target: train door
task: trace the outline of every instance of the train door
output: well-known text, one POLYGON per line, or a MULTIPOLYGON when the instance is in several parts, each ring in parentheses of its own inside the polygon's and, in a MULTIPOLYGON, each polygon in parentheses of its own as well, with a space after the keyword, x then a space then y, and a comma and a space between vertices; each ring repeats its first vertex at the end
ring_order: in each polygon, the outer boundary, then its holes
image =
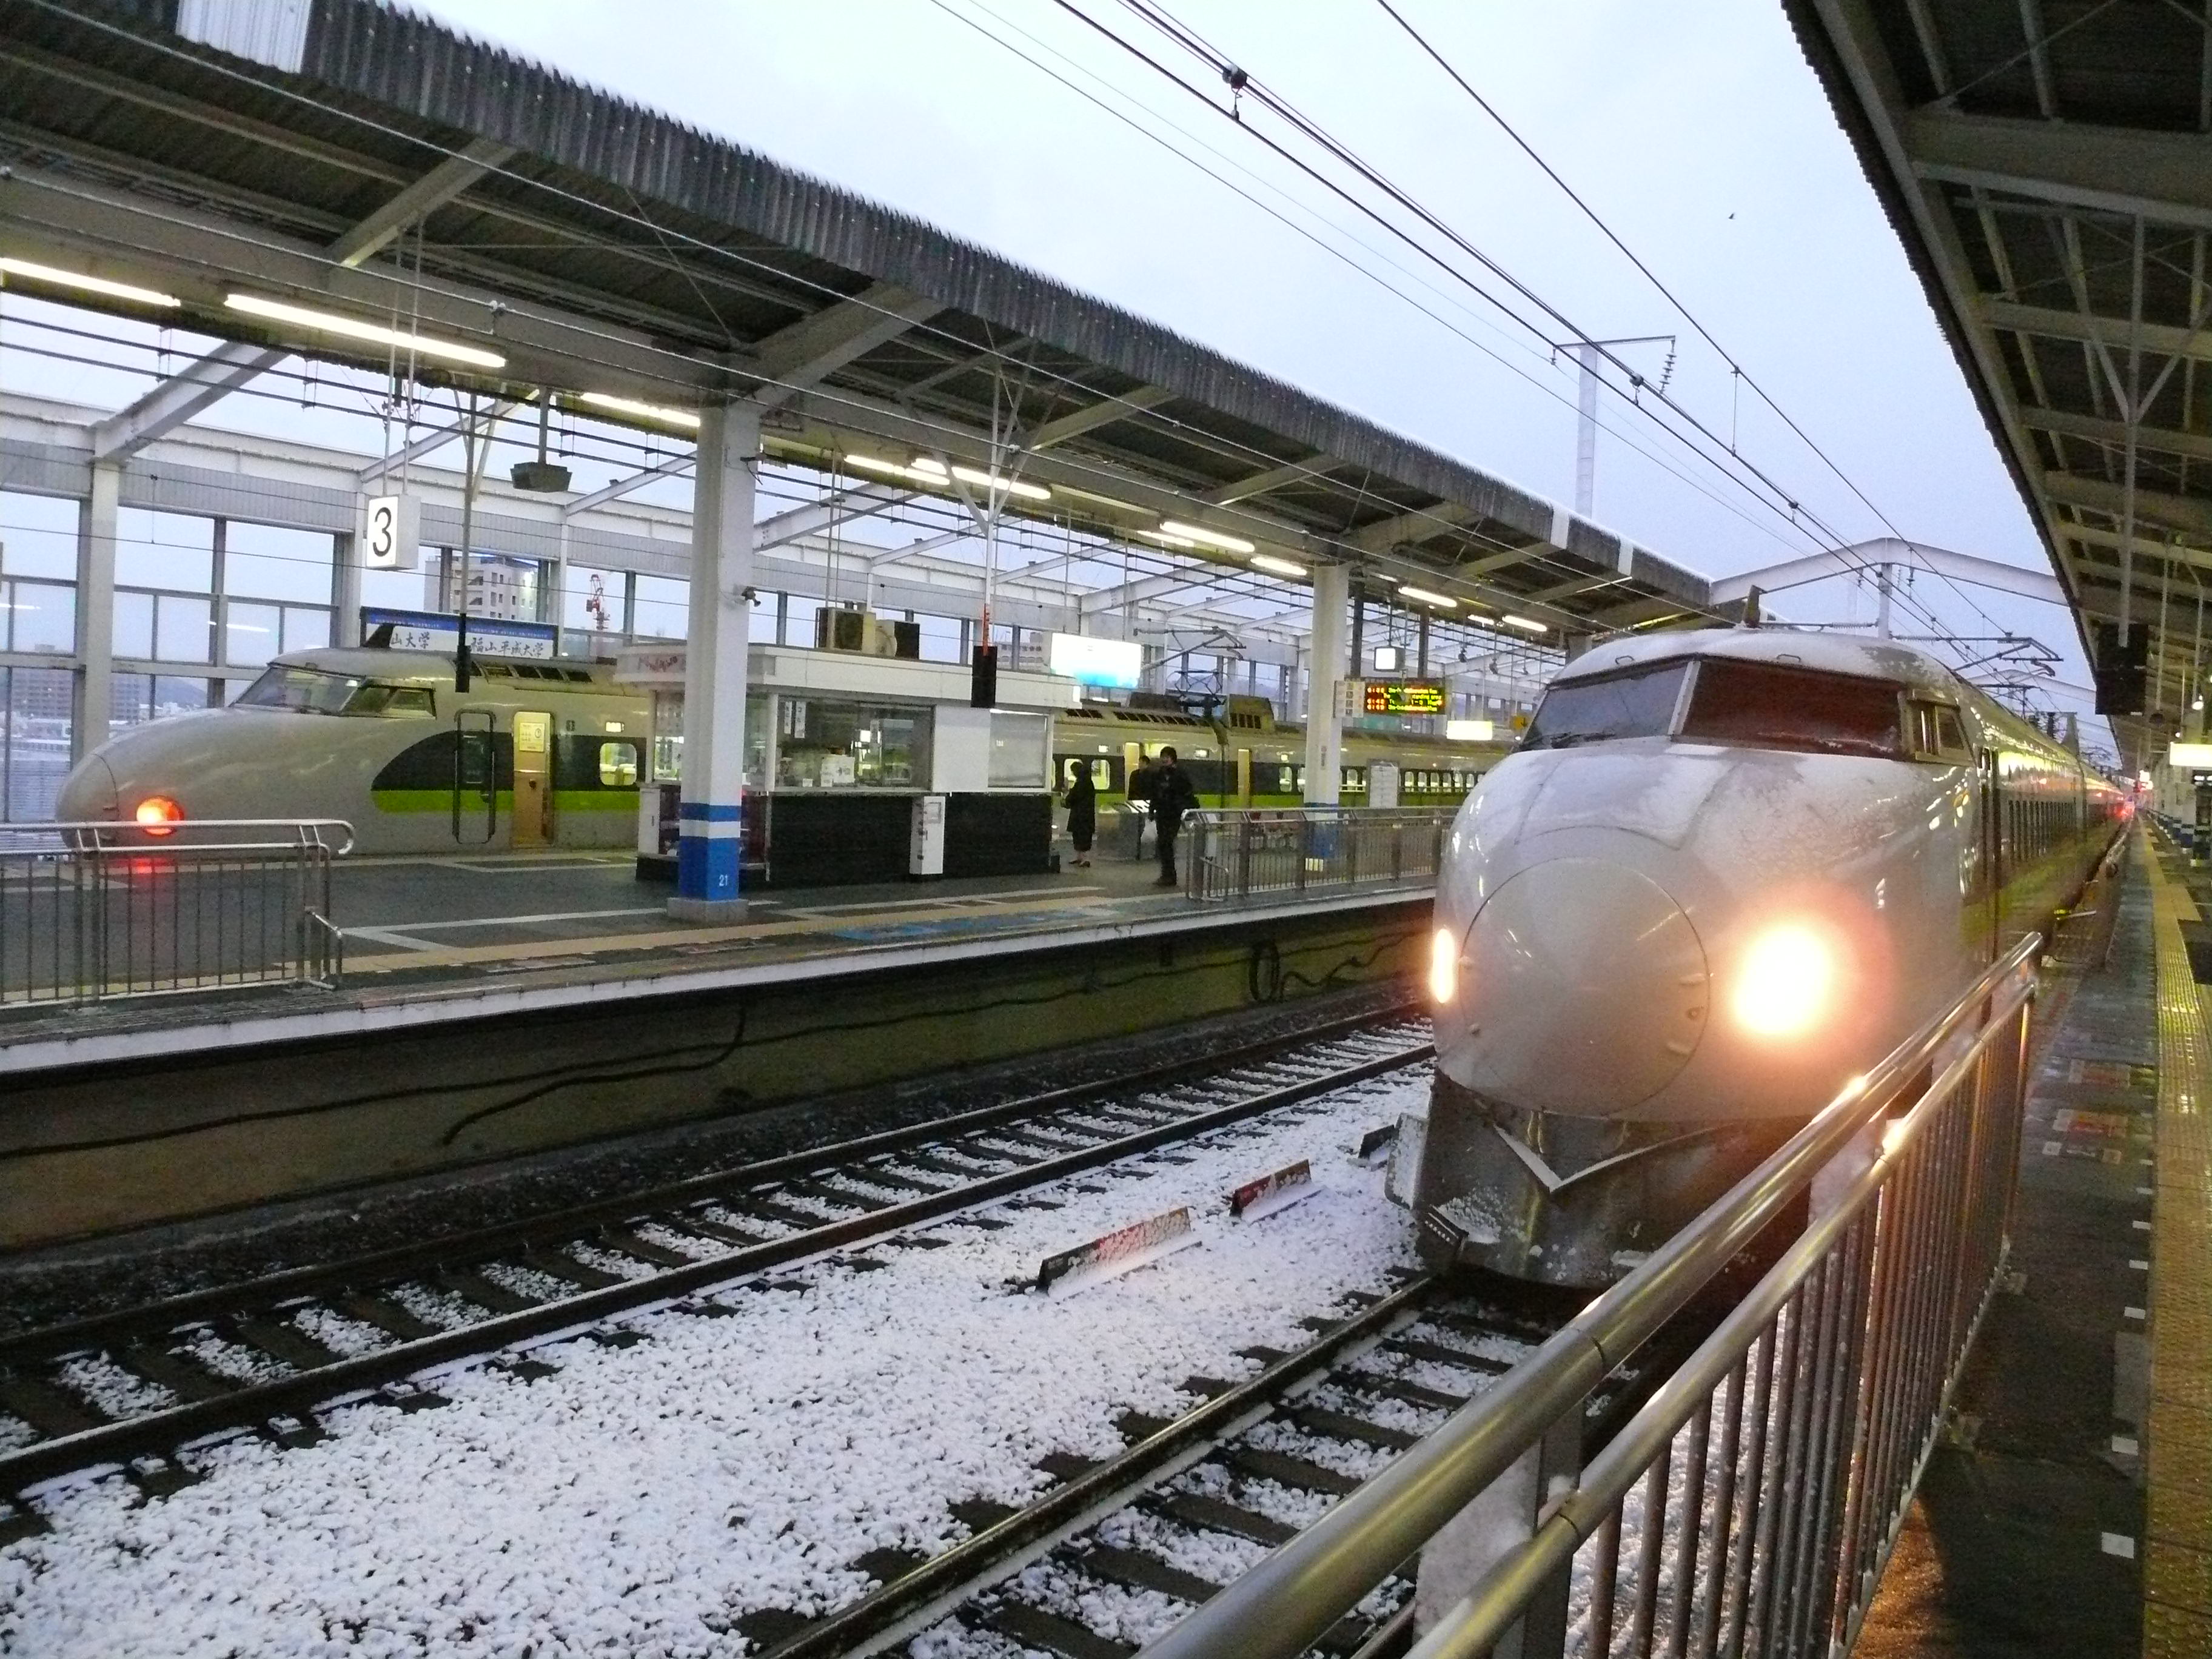
POLYGON ((495 711, 489 709, 465 709, 457 713, 452 816, 453 840, 461 846, 480 846, 490 843, 496 831, 496 753, 495 711))
POLYGON ((544 846, 553 841, 553 796, 551 772, 551 714, 542 712, 518 711, 512 716, 514 801, 511 830, 511 845, 518 848, 544 846))
POLYGON ((1239 748, 1235 752, 1235 767, 1234 785, 1237 805, 1249 807, 1252 803, 1253 785, 1252 751, 1248 748, 1239 748))

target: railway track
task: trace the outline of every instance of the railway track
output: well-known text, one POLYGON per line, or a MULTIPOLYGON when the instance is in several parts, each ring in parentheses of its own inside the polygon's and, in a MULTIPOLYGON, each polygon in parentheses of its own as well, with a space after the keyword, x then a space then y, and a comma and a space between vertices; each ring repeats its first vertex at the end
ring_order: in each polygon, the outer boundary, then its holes
POLYGON ((149 1494, 197 1479, 181 1452, 197 1440, 248 1430, 291 1445, 320 1439, 318 1411, 373 1397, 409 1410, 441 1403, 420 1373, 477 1359, 530 1374, 529 1344, 580 1331, 619 1344, 615 1316, 671 1303, 712 1314, 712 1302, 686 1303, 712 1287, 938 1224, 994 1224, 968 1212, 1060 1179, 1158 1151, 1430 1058, 1414 1020, 1370 1014, 1289 1039, 1035 1096, 493 1228, 254 1279, 0 1339, 0 1540, 44 1526, 25 1489, 78 1470, 118 1464, 149 1494))
MULTIPOLYGON (((1313 1340, 1297 1351, 1244 1350, 1262 1369, 1241 1382, 1199 1376, 1182 1386, 1196 1404, 1171 1421, 1127 1413, 1116 1422, 1127 1449, 1099 1462, 1050 1467, 1058 1484, 1018 1510, 969 1505, 968 1539, 929 1559, 866 1563, 879 1585, 860 1600, 818 1620, 770 1611, 737 1623, 763 1659, 855 1659, 933 1632, 1078 1659, 1121 1659, 1182 1610, 1202 1601, 1493 1382, 1571 1315, 1572 1298, 1559 1299, 1555 1316, 1456 1292, 1422 1276, 1337 1318, 1309 1318, 1313 1340), (1100 1634, 1100 1622, 1122 1626, 1117 1635, 1100 1634)), ((1411 1583, 1395 1582, 1329 1633, 1322 1651, 1352 1655, 1410 1617, 1411 1583)), ((1613 1382, 1607 1397, 1633 1385, 1626 1375, 1613 1382)))

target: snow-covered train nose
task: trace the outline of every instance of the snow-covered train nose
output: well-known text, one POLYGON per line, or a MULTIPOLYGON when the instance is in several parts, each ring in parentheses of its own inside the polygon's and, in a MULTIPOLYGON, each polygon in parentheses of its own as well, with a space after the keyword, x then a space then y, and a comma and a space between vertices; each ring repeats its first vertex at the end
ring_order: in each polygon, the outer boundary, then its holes
POLYGON ((1534 865, 1512 877, 1484 902, 1465 939, 1458 1011, 1462 1035, 1452 1043, 1472 1057, 1471 1085, 1482 1093, 1539 1110, 1601 1116, 1632 1108, 1660 1091, 1682 1071, 1702 1038, 1711 998, 1710 969, 1697 931, 1674 899, 1653 879, 1623 866, 1598 860, 1569 858, 1534 865))

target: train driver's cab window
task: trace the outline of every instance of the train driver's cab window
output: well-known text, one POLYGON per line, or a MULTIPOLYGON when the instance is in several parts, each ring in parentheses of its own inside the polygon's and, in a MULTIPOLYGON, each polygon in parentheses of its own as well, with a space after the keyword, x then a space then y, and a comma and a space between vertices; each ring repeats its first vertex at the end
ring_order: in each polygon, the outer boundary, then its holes
POLYGON ((638 750, 636 745, 627 741, 603 741, 599 747, 598 774, 601 787, 611 788, 635 788, 638 782, 638 750))
POLYGON ((434 714, 434 696, 428 688, 393 685, 298 665, 273 665, 241 694, 232 706, 282 709, 294 712, 362 717, 432 718, 434 714))
POLYGON ((434 714, 434 695, 428 688, 391 685, 373 682, 362 686, 349 699, 342 712, 348 715, 372 715, 390 718, 430 718, 434 714))
POLYGON ((272 665, 239 696, 233 706, 283 709, 295 712, 330 714, 342 714, 365 683, 360 677, 335 674, 302 666, 272 665))
POLYGON ((1960 763, 1972 762, 1972 753, 1958 710, 1948 705, 1915 700, 1908 704, 1911 735, 1917 759, 1960 763))
POLYGON ((1691 666, 1686 662, 1675 661, 1595 678, 1554 684, 1545 694, 1521 745, 1524 750, 1566 747, 1585 743, 1666 735, 1671 730, 1680 690, 1691 666))
POLYGON ((1680 736, 1685 740, 1735 746, 1881 757, 1903 757, 1906 744, 1900 688, 1890 682, 1784 664, 1718 658, 1701 659, 1680 736))

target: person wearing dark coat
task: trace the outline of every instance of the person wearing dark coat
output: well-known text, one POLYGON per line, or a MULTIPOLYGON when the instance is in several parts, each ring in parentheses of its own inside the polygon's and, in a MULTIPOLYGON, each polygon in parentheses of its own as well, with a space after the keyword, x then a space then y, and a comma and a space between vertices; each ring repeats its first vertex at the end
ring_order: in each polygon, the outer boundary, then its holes
POLYGON ((1198 806, 1196 793, 1189 777, 1179 766, 1176 750, 1170 745, 1163 745, 1152 783, 1152 808, 1155 821, 1161 873, 1153 885, 1170 888, 1179 885, 1175 858, 1175 844, 1184 814, 1198 806))
POLYGON ((1068 811, 1067 832, 1074 850, 1073 867, 1090 867, 1092 861, 1090 855, 1096 830, 1096 789, 1088 763, 1078 762, 1066 793, 1066 804, 1068 811))

